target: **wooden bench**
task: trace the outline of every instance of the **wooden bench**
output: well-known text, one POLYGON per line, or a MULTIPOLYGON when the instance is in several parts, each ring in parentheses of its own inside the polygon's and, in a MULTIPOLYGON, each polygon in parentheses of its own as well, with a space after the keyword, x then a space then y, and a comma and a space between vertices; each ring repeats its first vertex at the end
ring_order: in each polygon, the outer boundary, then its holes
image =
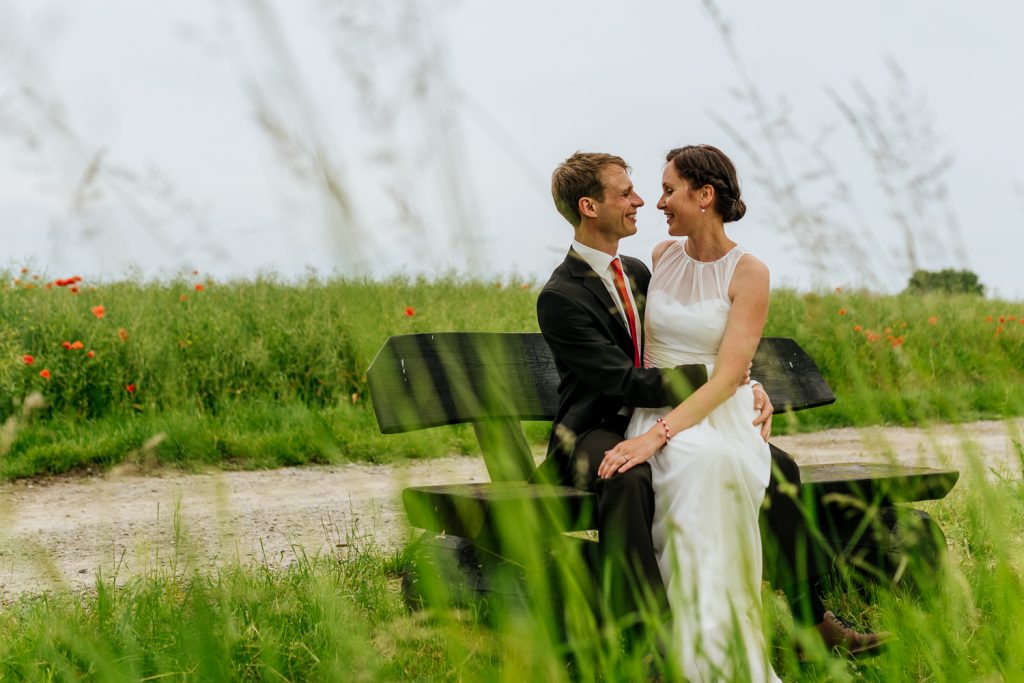
MULTIPOLYGON (((403 501, 411 526, 440 535, 444 542, 467 557, 508 554, 508 534, 519 535, 515 526, 531 519, 531 536, 594 529, 594 495, 572 487, 530 484, 526 481, 535 469, 535 460, 520 423, 524 421, 551 421, 556 411, 558 378, 551 352, 539 333, 434 333, 389 337, 366 372, 379 428, 386 434, 464 423, 473 425, 491 482, 487 483, 457 483, 435 486, 413 486, 403 491, 403 501)), ((835 510, 882 510, 895 504, 943 497, 956 483, 959 472, 889 464, 851 462, 840 464, 805 465, 800 467, 800 496, 818 504, 817 516, 839 521, 823 526, 823 534, 839 552, 851 541, 845 536, 864 526, 860 518, 844 523, 847 513, 835 510)), ((755 356, 752 376, 761 381, 776 407, 776 415, 830 404, 836 399, 814 363, 792 339, 764 338, 755 356)), ((872 541, 876 555, 891 554, 896 541, 888 536, 872 541)))

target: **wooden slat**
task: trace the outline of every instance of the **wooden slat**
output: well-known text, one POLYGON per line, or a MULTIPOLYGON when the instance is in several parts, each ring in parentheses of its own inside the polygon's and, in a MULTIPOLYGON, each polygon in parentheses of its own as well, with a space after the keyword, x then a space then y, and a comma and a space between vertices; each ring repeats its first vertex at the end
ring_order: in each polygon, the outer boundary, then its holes
POLYGON ((458 333, 398 335, 388 339, 375 358, 367 372, 371 396, 380 429, 384 433, 394 433, 450 424, 478 421, 493 417, 508 417, 523 420, 551 420, 556 410, 558 377, 550 351, 540 334, 458 333))
POLYGON ((762 339, 754 356, 751 376, 762 383, 771 400, 777 414, 828 405, 835 401, 835 397, 815 363, 794 340, 786 338, 768 337, 762 339))
POLYGON ((572 487, 530 484, 523 482, 503 482, 411 487, 403 490, 403 503, 412 526, 436 532, 476 539, 484 534, 489 536, 527 531, 530 526, 544 525, 552 532, 593 529, 595 495, 572 487))
MULTIPOLYGON (((394 433, 450 424, 480 421, 490 417, 550 421, 556 412, 559 379, 550 350, 539 333, 437 333, 395 336, 388 339, 375 358, 367 372, 371 396, 380 429, 384 433, 394 433)), ((832 403, 835 398, 816 365, 792 339, 764 338, 755 357, 751 375, 763 383, 778 413, 788 410, 800 410, 832 403)))
POLYGON ((848 462, 846 463, 810 464, 799 467, 802 487, 814 487, 816 495, 822 497, 833 494, 837 502, 841 502, 841 496, 851 496, 861 501, 887 503, 908 502, 943 498, 958 481, 959 472, 955 470, 929 468, 879 463, 848 462))
MULTIPOLYGON (((495 534, 503 523, 507 534, 530 520, 547 524, 551 533, 592 529, 596 523, 594 494, 573 487, 529 484, 522 482, 501 482, 410 487, 403 491, 403 501, 412 526, 434 532, 471 538, 495 534)), ((942 498, 951 490, 960 475, 957 471, 907 466, 857 462, 833 464, 809 464, 800 467, 801 489, 810 489, 814 500, 842 505, 846 496, 864 503, 890 504, 942 498)))

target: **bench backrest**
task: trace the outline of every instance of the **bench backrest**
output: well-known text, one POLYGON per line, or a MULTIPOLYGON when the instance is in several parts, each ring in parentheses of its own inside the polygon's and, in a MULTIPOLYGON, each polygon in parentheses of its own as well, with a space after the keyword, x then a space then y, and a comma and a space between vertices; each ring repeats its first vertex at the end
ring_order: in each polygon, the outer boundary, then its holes
MULTIPOLYGON (((519 423, 523 420, 551 420, 555 416, 559 379, 549 347, 539 333, 428 333, 390 337, 385 343, 367 370, 368 384, 379 427, 383 433, 396 433, 449 424, 473 423, 492 481, 526 479, 534 469, 533 459, 519 423)), ((778 413, 829 404, 836 400, 815 364, 791 338, 763 338, 755 356, 752 376, 763 383, 778 413)))

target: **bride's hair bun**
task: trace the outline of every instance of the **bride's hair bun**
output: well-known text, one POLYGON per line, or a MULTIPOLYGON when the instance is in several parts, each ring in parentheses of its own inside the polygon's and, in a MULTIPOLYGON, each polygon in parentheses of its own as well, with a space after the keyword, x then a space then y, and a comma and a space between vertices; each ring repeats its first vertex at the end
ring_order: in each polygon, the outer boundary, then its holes
POLYGON ((679 176, 683 178, 695 189, 709 184, 715 191, 715 200, 713 208, 726 223, 740 220, 745 215, 746 206, 742 199, 739 183, 734 165, 728 157, 719 149, 710 145, 690 145, 671 150, 666 157, 666 161, 672 163, 679 176))

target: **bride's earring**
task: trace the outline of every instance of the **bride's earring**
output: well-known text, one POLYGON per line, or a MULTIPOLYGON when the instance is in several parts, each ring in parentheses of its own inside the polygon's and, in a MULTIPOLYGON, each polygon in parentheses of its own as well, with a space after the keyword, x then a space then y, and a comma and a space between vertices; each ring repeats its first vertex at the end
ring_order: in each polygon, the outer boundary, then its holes
POLYGON ((705 207, 701 207, 701 213, 705 213, 706 212, 706 208, 705 207))

